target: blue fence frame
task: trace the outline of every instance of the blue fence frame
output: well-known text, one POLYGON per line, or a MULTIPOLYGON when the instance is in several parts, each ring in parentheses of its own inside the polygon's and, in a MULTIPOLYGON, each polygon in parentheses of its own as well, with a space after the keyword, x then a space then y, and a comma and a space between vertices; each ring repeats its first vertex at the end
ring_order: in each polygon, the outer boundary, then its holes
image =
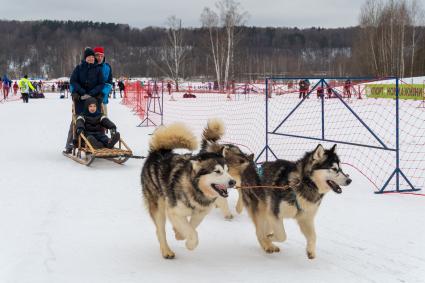
POLYGON ((339 93, 332 88, 332 92, 339 100, 375 139, 381 146, 376 146, 358 143, 347 142, 339 140, 326 139, 325 130, 325 121, 324 92, 321 98, 321 138, 310 137, 299 135, 277 133, 278 129, 289 119, 320 84, 323 90, 325 86, 329 86, 326 80, 361 80, 370 81, 377 80, 376 78, 366 77, 330 77, 326 78, 320 77, 307 78, 309 79, 318 81, 308 92, 306 96, 297 104, 275 129, 269 132, 269 82, 277 80, 295 80, 306 79, 306 77, 270 77, 265 80, 266 84, 265 95, 265 126, 266 132, 265 145, 264 147, 257 157, 256 162, 265 153, 265 160, 269 161, 269 152, 276 160, 278 158, 269 145, 269 135, 277 135, 289 137, 328 142, 371 148, 388 151, 392 151, 396 153, 396 167, 384 184, 380 190, 374 193, 399 192, 410 192, 420 190, 413 185, 400 168, 400 146, 399 141, 400 137, 399 128, 399 78, 393 77, 380 78, 379 80, 396 80, 396 116, 395 114, 396 124, 395 134, 396 140, 396 147, 392 148, 386 145, 379 137, 344 100, 339 93), (389 183, 395 175, 396 181, 396 190, 386 190, 389 183), (400 176, 405 180, 410 187, 410 189, 400 189, 400 176))

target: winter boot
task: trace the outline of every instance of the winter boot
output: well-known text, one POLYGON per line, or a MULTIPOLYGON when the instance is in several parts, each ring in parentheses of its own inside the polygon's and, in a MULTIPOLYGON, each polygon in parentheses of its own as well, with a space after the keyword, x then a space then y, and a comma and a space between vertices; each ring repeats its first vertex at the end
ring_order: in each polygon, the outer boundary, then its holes
POLYGON ((120 140, 120 133, 118 132, 116 132, 111 138, 108 143, 107 146, 107 148, 112 149, 116 143, 120 140))

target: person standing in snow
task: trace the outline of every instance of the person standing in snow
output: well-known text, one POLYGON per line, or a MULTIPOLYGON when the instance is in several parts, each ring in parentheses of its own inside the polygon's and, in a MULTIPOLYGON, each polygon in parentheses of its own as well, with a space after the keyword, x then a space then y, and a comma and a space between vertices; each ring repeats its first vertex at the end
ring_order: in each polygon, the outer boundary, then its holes
POLYGON ((103 115, 104 113, 107 117, 107 105, 109 102, 109 96, 112 90, 113 84, 112 78, 113 78, 111 65, 106 62, 105 63, 104 48, 100 46, 96 46, 93 50, 95 54, 96 61, 102 72, 104 81, 105 82, 104 86, 102 90, 103 99, 102 104, 103 102, 103 115))
POLYGON ((19 88, 17 81, 15 81, 13 85, 13 95, 16 96, 19 88))
POLYGON ((29 99, 29 95, 30 89, 35 92, 35 88, 34 87, 28 79, 28 77, 27 75, 23 75, 25 76, 18 82, 21 93, 23 101, 23 103, 28 103, 29 99))
POLYGON ((6 74, 3 77, 3 90, 4 98, 7 99, 9 94, 10 89, 12 85, 12 81, 8 78, 6 74))
POLYGON ((305 88, 305 80, 300 80, 298 84, 299 86, 299 99, 304 98, 305 98, 305 93, 306 95, 305 88))
POLYGON ((351 86, 352 84, 350 79, 347 79, 344 83, 344 88, 343 86, 344 91, 344 95, 350 99, 351 97, 351 86))
POLYGON ((122 92, 125 91, 125 86, 122 80, 118 81, 118 87, 120 92, 120 96, 122 99, 122 92))

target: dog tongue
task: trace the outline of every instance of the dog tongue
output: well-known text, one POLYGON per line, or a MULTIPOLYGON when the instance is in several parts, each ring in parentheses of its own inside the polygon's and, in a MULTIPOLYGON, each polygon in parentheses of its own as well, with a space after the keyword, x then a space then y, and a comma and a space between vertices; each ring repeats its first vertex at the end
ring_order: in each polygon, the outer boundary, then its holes
POLYGON ((216 184, 216 187, 221 190, 226 190, 226 186, 222 184, 216 184))

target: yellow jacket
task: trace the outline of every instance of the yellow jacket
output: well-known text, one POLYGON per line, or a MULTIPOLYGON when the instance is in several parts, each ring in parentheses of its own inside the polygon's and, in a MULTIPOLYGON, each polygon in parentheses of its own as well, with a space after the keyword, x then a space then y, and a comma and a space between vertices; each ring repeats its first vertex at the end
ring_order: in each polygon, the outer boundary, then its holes
POLYGON ((29 93, 29 89, 35 91, 35 89, 31 83, 27 78, 22 78, 19 82, 18 84, 20 88, 21 93, 29 93))

